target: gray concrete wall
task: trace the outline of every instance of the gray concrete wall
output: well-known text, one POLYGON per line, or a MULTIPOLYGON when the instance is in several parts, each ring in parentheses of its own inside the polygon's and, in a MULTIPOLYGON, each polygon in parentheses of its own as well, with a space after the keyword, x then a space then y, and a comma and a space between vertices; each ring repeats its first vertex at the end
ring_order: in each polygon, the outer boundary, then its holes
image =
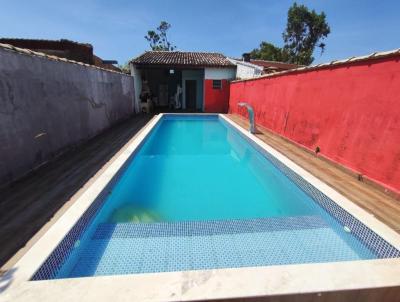
POLYGON ((105 71, 91 67, 20 53, 6 49, 0 48, 0 185, 10 182, 18 178, 74 145, 82 142, 94 136, 120 120, 128 117, 133 113, 134 95, 134 84, 131 76, 105 71))

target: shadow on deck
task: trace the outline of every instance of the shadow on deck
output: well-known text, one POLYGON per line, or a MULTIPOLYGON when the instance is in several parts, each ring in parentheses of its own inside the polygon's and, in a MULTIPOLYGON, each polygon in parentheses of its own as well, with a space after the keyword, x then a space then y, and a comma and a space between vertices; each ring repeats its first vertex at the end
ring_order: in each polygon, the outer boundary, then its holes
POLYGON ((29 241, 55 214, 73 195, 81 189, 88 180, 92 177, 151 119, 153 115, 138 115, 116 125, 79 146, 63 154, 59 157, 29 174, 20 180, 0 190, 0 267, 29 241))

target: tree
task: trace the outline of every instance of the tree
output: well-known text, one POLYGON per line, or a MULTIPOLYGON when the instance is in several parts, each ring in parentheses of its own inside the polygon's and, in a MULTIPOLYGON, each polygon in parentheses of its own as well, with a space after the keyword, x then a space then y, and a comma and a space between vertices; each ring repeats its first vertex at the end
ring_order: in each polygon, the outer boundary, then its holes
POLYGON ((250 54, 253 59, 259 59, 292 63, 303 65, 309 65, 314 61, 313 54, 316 47, 320 47, 322 55, 326 45, 321 41, 326 38, 330 32, 330 28, 326 21, 326 16, 324 12, 316 13, 315 10, 310 11, 306 6, 295 3, 289 8, 286 28, 285 32, 282 34, 284 42, 284 47, 279 47, 267 42, 262 42, 259 48, 254 49, 250 54))
POLYGON ((320 48, 322 54, 325 48, 325 44, 321 41, 326 38, 330 32, 330 28, 326 21, 326 16, 324 12, 316 13, 315 10, 310 11, 306 6, 295 3, 289 9, 286 29, 283 35, 284 42, 285 44, 283 48, 289 55, 289 62, 298 64, 307 65, 311 64, 314 59, 312 56, 316 46, 320 48))
POLYGON ((262 42, 259 47, 260 48, 253 49, 250 53, 250 57, 254 59, 258 59, 274 61, 284 62, 288 61, 288 56, 286 52, 284 52, 282 48, 276 46, 271 43, 266 42, 262 42))
POLYGON ((168 40, 167 36, 167 32, 171 26, 170 24, 165 21, 161 21, 160 25, 158 26, 156 30, 149 30, 146 35, 145 38, 149 43, 152 50, 172 51, 176 49, 176 46, 172 45, 168 40))

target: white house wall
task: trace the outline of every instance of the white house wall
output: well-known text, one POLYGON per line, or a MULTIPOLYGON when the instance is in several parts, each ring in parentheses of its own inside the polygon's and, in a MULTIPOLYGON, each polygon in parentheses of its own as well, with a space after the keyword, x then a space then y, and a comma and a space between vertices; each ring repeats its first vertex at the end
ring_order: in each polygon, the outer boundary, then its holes
POLYGON ((224 79, 228 80, 235 79, 236 77, 236 68, 205 68, 205 79, 218 80, 222 80, 224 79))
POLYGON ((238 79, 242 79, 253 78, 259 76, 263 74, 263 67, 253 64, 252 63, 228 58, 228 60, 237 66, 236 73, 236 78, 238 79))
POLYGON ((249 66, 244 64, 238 63, 237 66, 236 78, 241 79, 251 78, 262 75, 262 68, 256 68, 252 66, 249 66))

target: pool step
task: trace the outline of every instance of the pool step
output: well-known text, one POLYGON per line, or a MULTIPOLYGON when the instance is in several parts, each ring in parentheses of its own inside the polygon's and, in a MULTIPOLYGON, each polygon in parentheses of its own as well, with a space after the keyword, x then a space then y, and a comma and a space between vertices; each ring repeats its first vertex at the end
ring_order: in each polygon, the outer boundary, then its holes
POLYGON ((371 253, 353 238, 353 243, 340 237, 336 231, 328 226, 319 218, 311 216, 292 218, 274 218, 236 221, 202 222, 189 223, 185 222, 144 224, 125 223, 121 224, 102 224, 81 253, 74 266, 65 272, 67 277, 79 277, 97 275, 129 274, 179 271, 190 270, 226 268, 322 262, 369 259, 374 257, 371 253))
POLYGON ((219 235, 243 233, 258 233, 273 232, 287 230, 297 230, 321 228, 327 227, 326 223, 320 216, 296 216, 292 217, 277 217, 241 220, 220 220, 198 221, 167 222, 149 223, 106 223, 100 224, 91 239, 130 238, 163 237, 178 237, 201 236, 219 235))

